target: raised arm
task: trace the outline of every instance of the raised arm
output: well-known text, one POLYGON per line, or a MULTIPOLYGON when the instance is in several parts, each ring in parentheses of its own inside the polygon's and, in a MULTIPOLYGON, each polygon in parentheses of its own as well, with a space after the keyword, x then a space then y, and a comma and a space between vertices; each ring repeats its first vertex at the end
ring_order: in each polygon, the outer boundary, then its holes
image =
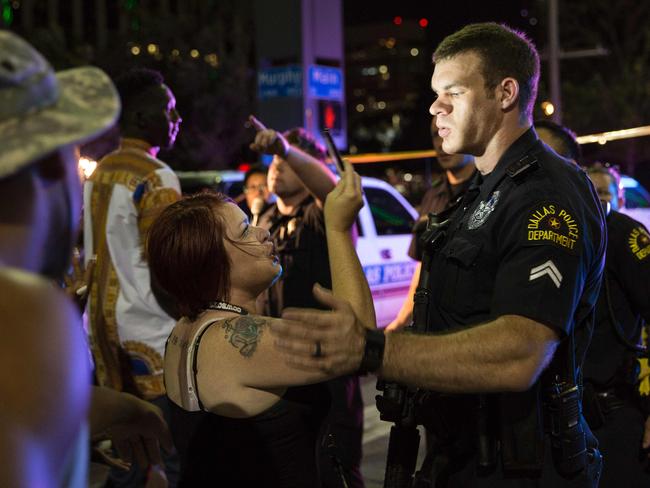
POLYGON ((350 230, 354 223, 359 211, 363 205, 361 179, 348 161, 344 161, 345 172, 336 187, 328 196, 324 208, 326 231, 334 296, 346 299, 350 304, 355 314, 364 326, 372 329, 376 328, 376 319, 371 292, 366 279, 352 240, 350 230))
POLYGON ((257 132, 254 142, 250 145, 251 149, 262 153, 275 155, 285 160, 300 179, 307 189, 318 201, 322 205, 328 194, 335 187, 335 176, 326 165, 300 149, 289 144, 282 134, 272 129, 268 129, 257 119, 251 115, 248 120, 257 132))

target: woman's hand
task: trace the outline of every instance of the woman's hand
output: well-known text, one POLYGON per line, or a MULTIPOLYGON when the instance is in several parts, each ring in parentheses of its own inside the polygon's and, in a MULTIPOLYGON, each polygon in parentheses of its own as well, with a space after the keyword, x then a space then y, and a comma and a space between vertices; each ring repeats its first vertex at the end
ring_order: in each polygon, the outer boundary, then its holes
POLYGON ((354 223, 359 211, 363 206, 362 190, 360 177, 354 170, 351 163, 344 159, 344 172, 335 188, 329 193, 326 200, 324 209, 325 221, 327 229, 333 231, 348 232, 354 223))

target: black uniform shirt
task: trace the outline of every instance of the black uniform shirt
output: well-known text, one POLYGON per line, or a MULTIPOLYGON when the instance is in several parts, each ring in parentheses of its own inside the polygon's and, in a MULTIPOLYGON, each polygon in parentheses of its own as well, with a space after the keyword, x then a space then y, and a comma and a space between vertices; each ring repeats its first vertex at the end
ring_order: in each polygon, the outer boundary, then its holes
POLYGON ((469 326, 492 320, 507 314, 521 315, 551 327, 562 337, 588 316, 596 300, 602 274, 606 239, 603 213, 595 192, 585 173, 567 160, 561 158, 538 140, 532 127, 510 146, 491 173, 485 176, 478 174, 455 214, 443 245, 433 258, 430 281, 432 296, 429 318, 430 329, 437 330, 469 326))
POLYGON ((634 356, 619 338, 612 325, 612 315, 618 323, 625 338, 632 343, 636 343, 640 338, 642 319, 650 323, 650 236, 646 228, 639 222, 623 214, 613 211, 607 216, 608 240, 605 274, 596 309, 596 326, 585 362, 584 371, 585 379, 605 388, 613 386, 617 379, 624 380, 627 358, 634 356), (609 290, 611 313, 606 295, 609 290))
POLYGON ((422 251, 419 240, 426 227, 426 223, 429 213, 438 214, 453 206, 456 202, 468 189, 472 181, 472 177, 458 184, 454 185, 450 184, 446 174, 443 174, 424 195, 421 203, 419 219, 414 226, 414 235, 409 246, 408 252, 408 256, 418 261, 422 261, 422 251))

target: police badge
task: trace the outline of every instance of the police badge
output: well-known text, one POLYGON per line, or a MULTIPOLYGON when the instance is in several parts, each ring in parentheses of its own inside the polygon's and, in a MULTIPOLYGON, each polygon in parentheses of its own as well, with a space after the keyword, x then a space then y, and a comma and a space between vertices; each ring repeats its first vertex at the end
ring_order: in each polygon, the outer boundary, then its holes
POLYGON ((493 211, 499 199, 500 191, 496 190, 487 201, 481 201, 470 217, 467 226, 470 231, 482 226, 489 216, 493 211))

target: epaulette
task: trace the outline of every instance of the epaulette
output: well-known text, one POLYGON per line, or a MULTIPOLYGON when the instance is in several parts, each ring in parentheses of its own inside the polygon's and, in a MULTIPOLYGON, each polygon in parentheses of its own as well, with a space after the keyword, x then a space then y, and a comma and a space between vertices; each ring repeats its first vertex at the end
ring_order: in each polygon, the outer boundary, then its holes
POLYGON ((531 173, 538 168, 538 161, 535 156, 530 154, 523 155, 523 157, 506 168, 506 174, 511 178, 517 183, 521 182, 527 175, 531 173))

